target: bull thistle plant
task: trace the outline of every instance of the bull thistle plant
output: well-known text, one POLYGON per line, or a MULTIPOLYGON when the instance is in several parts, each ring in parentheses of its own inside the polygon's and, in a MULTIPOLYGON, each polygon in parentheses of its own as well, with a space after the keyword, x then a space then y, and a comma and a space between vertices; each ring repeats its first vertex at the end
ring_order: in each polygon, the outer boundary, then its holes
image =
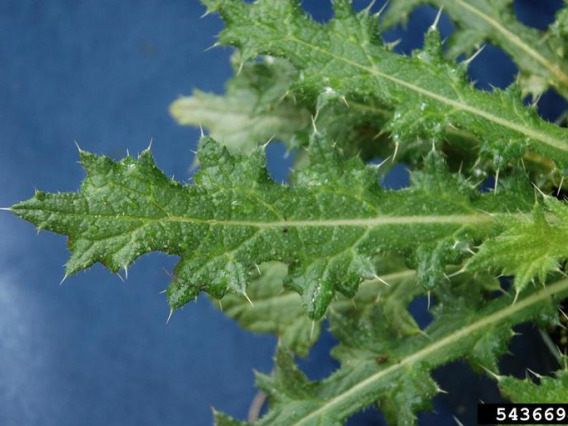
MULTIPOLYGON (((504 397, 513 402, 568 403, 568 369, 564 346, 542 333, 558 361, 557 370, 539 379, 520 379, 500 373, 499 362, 518 324, 532 323, 544 330, 566 319, 561 303, 568 295, 565 263, 568 258, 568 204, 562 195, 568 185, 568 130, 562 117, 554 124, 538 116, 535 99, 549 89, 568 99, 568 1, 544 33, 516 21, 511 0, 392 0, 387 10, 375 14, 370 7, 356 12, 349 0, 333 0, 334 17, 324 25, 311 19, 296 0, 202 0, 209 13, 219 13, 226 24, 217 44, 235 46, 234 75, 224 96, 198 92, 174 101, 170 111, 181 124, 202 125, 209 135, 201 137, 197 154, 199 169, 190 185, 167 178, 157 167, 149 150, 118 161, 79 150, 86 177, 77 193, 36 193, 32 198, 6 209, 41 228, 68 236, 71 255, 65 266, 66 277, 100 262, 113 272, 126 271, 139 256, 155 250, 180 257, 166 294, 172 313, 205 292, 246 329, 279 336, 273 374, 258 374, 255 381, 268 400, 268 413, 250 421, 260 425, 340 425, 355 413, 375 404, 390 424, 415 424, 418 412, 432 408, 432 399, 441 391, 430 371, 457 359, 465 359, 475 370, 495 381, 504 397), (443 43, 435 21, 427 31, 423 48, 403 56, 381 39, 381 32, 405 19, 420 4, 431 4, 447 13, 457 27, 451 38, 443 43), (499 45, 518 64, 517 81, 505 89, 479 90, 466 74, 482 43, 499 45), (325 323, 340 342, 331 352, 342 366, 322 381, 310 381, 296 365, 294 356, 306 356, 325 323), (288 183, 277 183, 268 176, 265 159, 266 142, 274 138, 298 154, 288 183), (411 170, 409 188, 387 191, 379 183, 392 166, 403 161, 411 170), (433 321, 422 330, 407 308, 414 299, 427 296, 433 321)), ((215 420, 218 425, 247 425, 216 411, 215 420)))

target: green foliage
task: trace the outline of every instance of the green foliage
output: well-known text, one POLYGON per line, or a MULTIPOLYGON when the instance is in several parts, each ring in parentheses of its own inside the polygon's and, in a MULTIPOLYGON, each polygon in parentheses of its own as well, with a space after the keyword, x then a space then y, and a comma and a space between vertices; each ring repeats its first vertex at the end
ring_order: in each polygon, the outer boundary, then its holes
MULTIPOLYGON (((470 306, 441 306, 437 309, 435 321, 425 330, 425 334, 419 334, 398 342, 394 339, 386 339, 390 331, 384 323, 379 308, 353 321, 333 314, 330 318, 333 332, 341 339, 341 344, 332 353, 342 364, 341 368, 323 381, 311 382, 298 370, 290 356, 281 347, 276 354, 276 372, 273 376, 257 375, 257 385, 266 392, 271 403, 271 411, 257 424, 264 425, 332 425, 339 424, 352 414, 378 401, 380 407, 385 407, 387 416, 401 424, 412 424, 415 420, 415 411, 428 407, 432 397, 440 391, 429 375, 429 370, 457 358, 467 356, 480 345, 485 345, 488 353, 481 351, 474 361, 484 366, 491 366, 493 359, 506 351, 505 343, 512 335, 511 326, 546 314, 557 301, 568 295, 568 281, 564 280, 551 285, 546 289, 522 296, 515 304, 511 304, 511 298, 505 297, 483 304, 476 298, 469 299, 470 306), (493 345, 491 351, 484 343, 488 334, 500 344, 493 345)), ((465 286, 465 292, 472 286, 465 286)), ((448 294, 441 297, 452 297, 448 294)))
MULTIPOLYGON (((554 377, 542 376, 533 372, 541 383, 537 384, 527 377, 523 380, 508 376, 503 376, 497 377, 499 386, 503 394, 513 402, 520 403, 530 403, 537 401, 544 403, 568 403, 568 392, 565 391, 568 389, 568 370, 565 364, 563 369, 555 372, 554 377)), ((565 356, 562 361, 566 362, 565 356)))
POLYGON ((497 269, 506 275, 514 275, 516 291, 520 292, 535 278, 544 283, 549 272, 560 271, 560 261, 568 257, 568 250, 566 244, 568 240, 568 210, 566 204, 548 196, 544 196, 544 207, 537 206, 531 215, 516 215, 504 216, 502 225, 506 230, 494 239, 485 242, 477 253, 468 264, 468 268, 476 270, 484 270, 497 269))
MULTIPOLYGON (((499 375, 500 362, 516 325, 529 321, 541 327, 559 325, 558 306, 568 295, 568 280, 563 279, 568 252, 568 209, 565 201, 551 196, 552 189, 562 190, 568 161, 568 130, 539 118, 535 107, 523 104, 524 94, 538 95, 550 86, 565 97, 568 92, 566 52, 568 7, 560 10, 545 36, 515 20, 510 1, 392 0, 382 28, 370 7, 355 13, 349 0, 334 0, 334 18, 322 25, 307 17, 297 0, 202 0, 209 12, 219 12, 227 25, 219 41, 239 48, 233 57, 235 75, 222 96, 197 91, 172 103, 171 112, 181 125, 203 125, 212 136, 201 136, 197 156, 200 167, 191 186, 173 181, 158 169, 149 151, 117 161, 80 150, 81 162, 87 174, 79 192, 37 194, 7 209, 40 228, 69 236, 70 258, 66 265, 66 277, 99 261, 113 272, 128 268, 140 255, 157 250, 180 258, 166 296, 172 310, 180 308, 204 291, 245 329, 279 336, 274 375, 257 374, 257 384, 269 398, 270 408, 258 425, 339 425, 355 413, 376 403, 391 424, 415 424, 418 411, 431 409, 433 397, 441 392, 430 372, 452 360, 465 359, 475 371, 495 377, 504 396, 516 402, 566 402, 568 387, 566 368, 537 383, 499 375), (420 3, 443 7, 458 26, 445 54, 435 22, 426 34, 424 48, 405 57, 381 40, 380 30, 400 23, 420 3), (467 79, 468 60, 456 64, 455 58, 486 41, 499 45, 519 64, 519 81, 505 90, 479 91, 467 79), (306 356, 322 332, 325 322, 340 342, 331 352, 342 366, 323 381, 310 381, 294 362, 294 355, 306 356), (266 142, 274 137, 299 153, 288 184, 273 182, 265 165, 266 142), (379 184, 386 171, 399 160, 412 166, 409 188, 388 191, 379 184), (408 308, 419 298, 427 298, 433 322, 422 330, 408 308), (513 295, 495 274, 513 276, 513 295), (495 179, 492 191, 478 190, 489 175, 495 179), (385 160, 377 166, 367 161, 377 157, 385 160)), ((215 423, 229 426, 247 424, 214 411, 215 423)))
MULTIPOLYGON (((227 84, 227 95, 219 96, 194 90, 193 96, 180 98, 172 104, 170 111, 180 124, 185 125, 203 126, 209 130, 211 136, 233 151, 251 151, 257 146, 274 137, 288 142, 294 135, 295 131, 305 129, 310 123, 310 116, 308 111, 286 97, 289 86, 296 77, 297 71, 284 60, 267 57, 261 62, 243 64, 242 69, 237 69, 238 75, 227 84)), ((239 61, 237 56, 233 62, 239 61)))
POLYGON ((507 162, 520 157, 527 151, 533 151, 553 159, 562 168, 568 164, 568 132, 541 119, 534 109, 523 106, 519 87, 515 85, 504 91, 486 92, 476 90, 466 79, 466 64, 457 65, 444 59, 439 34, 433 26, 426 35, 425 48, 408 57, 393 53, 380 41, 376 21, 365 8, 361 13, 354 13, 348 0, 334 1, 335 17, 325 25, 318 24, 304 14, 296 1, 290 0, 275 2, 268 0, 247 4, 239 0, 209 0, 205 2, 210 11, 218 11, 228 26, 220 35, 220 42, 239 47, 243 61, 264 54, 286 58, 301 71, 293 87, 298 95, 310 98, 333 97, 339 99, 372 98, 394 109, 394 116, 387 126, 396 144, 422 136, 431 143, 442 139, 445 127, 450 126, 472 133, 481 140, 485 150, 493 155, 496 169, 503 167, 507 162))
POLYGON ((268 177, 262 147, 247 155, 233 155, 209 138, 202 138, 198 154, 202 167, 195 177, 195 185, 185 186, 168 179, 156 166, 148 150, 135 160, 129 156, 116 164, 107 157, 81 152, 81 162, 88 174, 79 193, 37 194, 31 199, 10 209, 39 228, 70 235, 69 247, 72 255, 66 266, 66 276, 100 262, 115 272, 130 265, 140 255, 152 251, 160 251, 181 257, 167 293, 171 309, 177 309, 196 297, 202 289, 218 299, 230 292, 245 296, 250 273, 259 262, 282 261, 290 265, 286 285, 302 295, 302 302, 311 318, 320 320, 337 291, 353 298, 360 282, 376 275, 373 257, 382 252, 404 253, 415 259, 422 285, 428 288, 434 285, 446 264, 459 262, 471 244, 494 233, 494 218, 510 209, 524 207, 523 201, 500 196, 475 194, 465 181, 453 178, 434 151, 425 170, 417 174, 410 189, 402 191, 385 191, 378 185, 376 171, 356 158, 342 163, 328 142, 316 133, 309 148, 311 164, 293 175, 294 185, 277 184, 268 177), (441 197, 439 190, 444 183, 456 191, 441 197), (433 245, 438 245, 434 255, 423 255, 433 245))
POLYGON ((525 26, 516 19, 512 0, 393 0, 384 20, 385 28, 405 21, 411 11, 419 5, 428 4, 441 9, 450 16, 458 28, 448 42, 448 56, 455 59, 462 54, 470 55, 486 43, 492 43, 504 49, 516 63, 520 70, 519 81, 524 93, 539 95, 551 86, 568 99, 568 68, 566 44, 566 21, 568 12, 566 8, 558 12, 556 21, 552 24, 546 35, 536 29, 525 26))
MULTIPOLYGON (((254 304, 236 295, 229 294, 223 298, 222 307, 224 313, 238 321, 242 327, 252 331, 275 334, 279 337, 282 346, 302 356, 306 356, 310 348, 318 338, 321 330, 321 322, 311 322, 305 315, 301 307, 301 299, 298 294, 285 288, 284 283, 287 273, 287 265, 277 262, 272 262, 259 265, 258 278, 251 280, 247 292, 254 304)), ((379 304, 385 315, 384 321, 392 328, 398 337, 415 334, 420 331, 416 323, 405 307, 420 293, 420 287, 416 286, 415 271, 409 269, 402 264, 397 264, 397 258, 381 259, 380 276, 362 282, 354 298, 338 297, 332 302, 331 309, 335 312, 345 312, 350 315, 360 314, 379 304)))

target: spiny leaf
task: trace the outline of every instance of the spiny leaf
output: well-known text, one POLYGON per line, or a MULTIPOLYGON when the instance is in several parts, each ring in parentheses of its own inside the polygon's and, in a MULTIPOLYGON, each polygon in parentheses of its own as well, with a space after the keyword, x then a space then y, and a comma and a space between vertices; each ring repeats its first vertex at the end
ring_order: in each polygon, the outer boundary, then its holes
POLYGON ((498 376, 498 382, 499 388, 503 395, 515 403, 533 403, 537 401, 541 403, 560 404, 564 404, 568 403, 568 370, 565 366, 564 369, 556 371, 554 377, 544 376, 539 376, 539 384, 535 383, 527 377, 523 380, 508 376, 498 376))
MULTIPOLYGON (((172 104, 171 111, 180 123, 204 127, 215 138, 221 141, 232 151, 248 152, 273 137, 285 143, 288 150, 299 149, 295 163, 298 168, 307 162, 305 149, 314 125, 331 139, 338 143, 338 149, 346 159, 357 154, 365 160, 381 157, 390 159, 380 168, 385 174, 392 165, 402 161, 420 168, 422 159, 431 146, 418 139, 396 146, 390 138, 385 125, 393 116, 392 111, 372 98, 352 98, 348 101, 333 91, 327 90, 313 99, 308 99, 304 93, 301 98, 295 96, 291 86, 298 74, 290 63, 279 58, 263 57, 261 62, 241 63, 240 54, 232 57, 238 74, 227 84, 227 94, 219 96, 196 91, 193 97, 183 97, 172 104), (309 118, 311 113, 315 119, 313 124, 309 118)), ((477 179, 481 173, 492 173, 493 165, 486 161, 477 161, 480 143, 474 135, 449 126, 444 130, 445 142, 442 148, 454 170, 461 169, 466 173, 471 169, 477 179)), ((561 178, 552 172, 556 166, 551 161, 527 152, 524 157, 525 169, 530 176, 546 185, 554 184, 561 178)))
MULTIPOLYGON (((341 320, 336 329, 343 331, 343 335, 352 336, 368 333, 367 338, 343 341, 334 353, 342 362, 341 368, 324 380, 312 383, 295 367, 289 354, 280 350, 276 356, 277 370, 274 376, 259 375, 257 383, 270 396, 271 404, 269 412, 258 422, 260 426, 340 424, 352 414, 378 401, 382 401, 388 415, 404 424, 414 424, 416 411, 427 406, 427 401, 439 390, 429 376, 429 371, 447 362, 466 356, 490 330, 506 336, 514 325, 531 320, 541 315, 541 311, 557 307, 558 302, 568 294, 568 280, 563 280, 525 294, 513 305, 512 298, 505 296, 462 310, 460 315, 450 308, 447 316, 443 315, 436 319, 425 331, 425 335, 417 335, 403 340, 382 342, 373 339, 374 329, 383 327, 380 322, 374 322, 367 317, 364 324, 353 322, 352 334, 345 326, 343 317, 331 315, 332 326, 336 319, 341 320)), ((503 353, 500 346, 498 354, 503 353)))
MULTIPOLYGON (((343 156, 348 157, 360 154, 363 159, 389 156, 392 151, 392 145, 385 135, 379 135, 384 124, 392 115, 391 111, 378 105, 370 100, 352 100, 348 104, 327 91, 316 99, 300 103, 290 89, 299 74, 290 63, 280 58, 263 57, 261 62, 242 62, 240 55, 235 54, 232 59, 236 74, 227 84, 227 92, 221 96, 195 91, 191 97, 182 97, 171 104, 170 111, 179 124, 201 126, 209 131, 210 136, 222 143, 232 152, 249 152, 257 146, 273 138, 283 142, 289 150, 307 147, 314 125, 331 139, 340 143, 343 156), (313 124, 310 115, 315 119, 313 124)), ((397 160, 417 160, 425 153, 424 149, 407 150, 412 144, 407 144, 399 149, 397 160)), ((300 151, 297 164, 302 162, 304 151, 300 151)), ((393 161, 385 165, 383 171, 391 165, 393 161)))
POLYGON ((239 421, 232 418, 218 411, 214 410, 213 412, 214 418, 214 425, 217 426, 245 426, 249 424, 249 423, 239 421))
POLYGON ((516 291, 520 292, 535 278, 544 283, 548 274, 559 270, 559 262, 568 258, 568 208, 566 204, 549 196, 544 196, 544 206, 537 205, 531 215, 518 215, 503 217, 501 225, 506 229, 496 237, 485 242, 467 264, 467 269, 473 271, 497 270, 506 275, 515 275, 514 283, 516 291))
POLYGON ((513 87, 507 90, 490 93, 477 90, 467 83, 464 66, 458 66, 443 59, 438 31, 432 29, 427 33, 425 48, 409 57, 395 54, 379 42, 376 25, 366 9, 358 14, 352 11, 349 0, 334 1, 335 18, 325 25, 321 25, 310 19, 303 13, 297 1, 289 0, 278 2, 263 0, 248 4, 240 0, 209 0, 204 3, 212 10, 218 10, 228 26, 220 35, 221 42, 238 46, 244 59, 266 54, 287 58, 301 72, 295 85, 297 94, 313 98, 331 90, 339 97, 370 97, 395 108, 390 130, 395 142, 403 143, 418 136, 438 141, 445 128, 450 125, 476 135, 502 164, 496 164, 496 169, 513 159, 521 157, 527 149, 553 159, 562 167, 568 166, 568 132, 541 119, 534 110, 523 105, 519 88, 513 87))
POLYGON ((546 91, 550 85, 568 99, 568 64, 565 60, 565 42, 559 37, 565 27, 566 12, 559 12, 558 17, 549 34, 544 35, 539 30, 525 26, 516 19, 512 0, 392 0, 383 22, 387 28, 405 21, 412 10, 421 5, 428 4, 440 9, 449 15, 458 27, 450 39, 448 53, 450 57, 455 58, 464 53, 470 55, 485 42, 492 43, 504 49, 519 67, 521 74, 521 84, 524 93, 530 93, 536 96, 546 91))
POLYGON ((392 385, 389 391, 379 402, 379 407, 383 412, 389 424, 397 424, 406 425, 413 424, 416 420, 416 413, 420 411, 430 411, 432 408, 432 398, 439 392, 439 388, 430 375, 426 366, 417 363, 417 364, 407 367, 396 382, 392 385))
MULTIPOLYGON (((203 126, 209 130, 211 136, 233 151, 251 152, 256 146, 274 137, 280 140, 290 142, 296 132, 311 126, 309 113, 305 108, 297 104, 286 94, 297 73, 288 62, 273 58, 265 58, 262 62, 247 63, 243 65, 238 75, 227 84, 227 93, 223 96, 194 91, 193 96, 180 98, 171 105, 170 112, 181 125, 203 126)), ((238 57, 233 61, 239 61, 238 57)))
MULTIPOLYGON (((306 356, 308 351, 317 340, 323 323, 310 321, 303 312, 300 295, 283 287, 287 272, 287 266, 278 262, 272 262, 259 265, 259 277, 250 282, 246 293, 255 304, 250 303, 240 295, 227 294, 222 301, 223 312, 230 317, 236 319, 243 328, 256 332, 276 334, 279 338, 281 346, 301 356, 306 356)), ((348 315, 356 313, 360 315, 375 304, 379 304, 385 314, 385 319, 400 337, 420 332, 418 326, 406 308, 421 289, 414 281, 415 272, 407 268, 393 257, 379 261, 377 278, 362 282, 357 293, 353 298, 339 297, 331 303, 331 309, 336 312, 344 312, 348 315)))
POLYGON ((251 300, 255 300, 253 306, 241 296, 230 294, 226 295, 222 302, 223 312, 230 317, 236 319, 243 328, 257 332, 274 334, 278 336, 282 346, 302 356, 306 356, 310 347, 317 341, 322 326, 318 323, 312 327, 312 322, 306 316, 303 311, 300 295, 294 292, 284 290, 283 283, 287 273, 287 265, 277 262, 272 262, 259 265, 260 275, 257 279, 252 280, 248 286, 247 293, 251 300))
MULTIPOLYGON (((474 241, 493 234, 494 213, 524 205, 512 198, 477 194, 473 198, 440 199, 437 192, 430 193, 424 188, 387 192, 378 186, 376 171, 356 158, 343 162, 325 139, 316 134, 309 149, 312 164, 294 175, 295 186, 277 184, 269 178, 265 165, 264 150, 258 147, 251 155, 232 155, 210 138, 202 138, 198 153, 202 166, 192 186, 182 185, 171 180, 158 170, 148 150, 136 160, 128 157, 117 163, 108 158, 81 152, 81 161, 88 174, 79 193, 48 194, 39 192, 31 199, 13 206, 10 210, 40 228, 69 235, 71 256, 66 266, 66 276, 100 262, 113 271, 128 267, 138 256, 151 251, 161 251, 182 257, 175 269, 174 279, 167 291, 170 307, 177 309, 196 297, 202 289, 218 299, 231 292, 245 296, 250 272, 259 262, 275 260, 282 261, 290 265, 286 285, 302 295, 302 302, 311 318, 321 318, 337 291, 352 298, 362 280, 374 278, 373 259, 379 252, 413 253, 417 246, 447 239, 474 241)), ((452 253, 452 260, 463 257, 463 253, 452 253)))
POLYGON ((564 58, 568 53, 566 49, 566 44, 568 41, 568 1, 564 0, 564 7, 557 12, 555 21, 551 24, 550 29, 551 34, 557 38, 559 42, 556 47, 556 51, 557 55, 564 58))

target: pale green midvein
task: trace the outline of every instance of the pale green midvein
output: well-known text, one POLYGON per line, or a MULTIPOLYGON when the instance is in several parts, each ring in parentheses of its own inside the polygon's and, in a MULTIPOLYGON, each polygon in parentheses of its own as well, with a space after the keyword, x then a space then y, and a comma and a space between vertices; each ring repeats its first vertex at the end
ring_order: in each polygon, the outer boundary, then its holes
MULTIPOLYGON (((189 223, 198 223, 207 225, 238 226, 247 226, 260 228, 289 227, 336 227, 340 226, 361 227, 370 227, 390 225, 435 224, 449 224, 453 223, 464 224, 476 224, 489 223, 495 221, 495 215, 483 213, 477 214, 459 215, 421 216, 384 216, 372 218, 352 219, 307 220, 294 220, 270 222, 218 220, 212 219, 207 220, 172 216, 156 219, 148 219, 134 218, 134 220, 166 221, 189 223)), ((119 215, 117 219, 125 217, 119 215)), ((508 213, 507 216, 513 216, 508 213)))
MULTIPOLYGON (((370 227, 391 225, 436 224, 481 224, 494 222, 502 215, 522 218, 527 216, 521 213, 514 214, 508 213, 492 213, 462 214, 427 216, 383 216, 371 218, 349 219, 305 220, 288 220, 264 222, 260 221, 250 221, 202 219, 188 217, 170 216, 153 218, 149 217, 139 217, 127 215, 109 215, 87 214, 76 212, 49 211, 53 213, 58 213, 62 215, 101 218, 111 218, 118 221, 139 221, 146 225, 157 222, 167 222, 197 224, 213 226, 245 226, 261 228, 294 227, 334 227, 338 226, 361 227, 370 227)), ((16 212, 13 208, 6 208, 5 210, 16 212)))
POLYGON ((456 0, 460 5, 478 16, 492 26, 498 31, 500 32, 513 43, 544 66, 561 81, 563 85, 568 85, 568 76, 562 72, 562 71, 556 64, 552 63, 542 56, 536 51, 532 49, 526 44, 516 35, 504 27, 498 22, 475 7, 460 0, 456 0))
MULTIPOLYGON (((375 383, 379 382, 386 376, 399 370, 405 366, 425 359, 433 353, 457 342, 468 335, 502 320, 530 306, 568 289, 568 279, 566 279, 546 287, 542 290, 514 304, 512 304, 464 328, 460 329, 438 341, 411 355, 401 360, 397 363, 373 375, 357 384, 341 394, 329 400, 322 406, 294 424, 294 426, 305 424, 311 420, 315 420, 318 416, 329 410, 334 406, 342 403, 351 398, 357 398, 358 394, 366 395, 369 391, 364 390, 368 387, 372 388, 375 383)), ((357 403, 352 406, 358 409, 357 403)))
POLYGON ((375 68, 366 66, 346 58, 339 56, 299 39, 292 35, 287 35, 288 40, 296 42, 330 57, 366 71, 379 78, 384 78, 402 86, 460 110, 466 111, 484 118, 505 127, 516 131, 529 137, 564 151, 568 151, 568 144, 563 143, 545 134, 525 126, 514 123, 469 105, 445 97, 390 75, 381 72, 375 68))

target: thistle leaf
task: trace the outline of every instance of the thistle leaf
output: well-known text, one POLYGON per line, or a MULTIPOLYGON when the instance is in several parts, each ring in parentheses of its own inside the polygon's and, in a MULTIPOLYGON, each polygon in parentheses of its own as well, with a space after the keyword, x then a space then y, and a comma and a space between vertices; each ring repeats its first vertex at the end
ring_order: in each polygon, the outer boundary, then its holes
POLYGON ((269 412, 256 424, 273 426, 286 425, 298 426, 326 424, 339 425, 352 414, 378 401, 391 421, 403 424, 415 424, 417 411, 428 408, 428 402, 439 390, 429 375, 430 371, 447 362, 464 357, 489 333, 495 333, 505 339, 492 353, 492 357, 502 356, 506 341, 512 335, 511 329, 514 325, 540 317, 542 310, 557 309, 559 301, 568 295, 568 279, 525 293, 513 305, 512 298, 505 296, 472 306, 468 309, 450 307, 427 328, 424 335, 418 335, 401 340, 381 340, 385 335, 375 330, 385 327, 376 318, 365 316, 361 322, 351 321, 351 329, 342 316, 331 315, 332 331, 342 330, 342 343, 334 352, 341 362, 341 368, 322 381, 311 382, 298 370, 289 354, 281 349, 276 354, 276 372, 274 376, 259 375, 256 382, 269 396, 271 404, 269 412), (336 318, 340 321, 334 328, 336 318), (345 340, 344 336, 353 337, 345 340))
POLYGON ((524 25, 516 19, 512 1, 494 0, 392 0, 383 22, 387 28, 405 21, 412 10, 420 5, 429 4, 447 13, 458 28, 450 39, 448 53, 449 57, 456 58, 462 54, 470 55, 485 42, 494 44, 504 49, 518 66, 520 71, 520 83, 525 94, 529 93, 538 96, 551 86, 567 99, 568 97, 568 64, 565 60, 566 50, 566 40, 562 38, 562 34, 566 34, 566 9, 558 13, 556 22, 552 25, 549 34, 543 35, 541 31, 524 25))
MULTIPOLYGON (((240 295, 228 294, 223 298, 222 307, 225 314, 238 321, 243 328, 256 332, 273 334, 279 337, 280 345, 301 356, 307 356, 309 350, 318 339, 323 323, 310 321, 304 313, 300 295, 283 287, 287 272, 287 265, 277 262, 269 262, 259 265, 259 277, 251 280, 246 293, 255 304, 250 303, 240 295)), ((344 312, 348 315, 361 315, 375 304, 380 304, 385 314, 385 320, 399 337, 419 333, 418 326, 406 308, 421 290, 415 281, 415 272, 410 270, 394 257, 379 261, 377 278, 362 282, 356 295, 351 299, 341 296, 337 297, 331 304, 331 309, 336 312, 344 312)))
POLYGON ((515 403, 533 403, 537 401, 541 403, 560 404, 564 404, 568 403, 568 369, 565 368, 556 372, 554 377, 540 376, 540 383, 536 384, 528 378, 522 380, 508 376, 499 376, 498 381, 499 389, 504 396, 515 403))
POLYGON ((213 412, 214 420, 214 425, 217 426, 245 426, 249 424, 249 423, 239 421, 232 418, 218 411, 214 410, 213 412))
POLYGON ((279 338, 281 345, 302 356, 306 356, 309 349, 319 338, 321 327, 320 323, 312 325, 312 321, 304 314, 300 295, 292 291, 286 291, 283 284, 287 273, 287 266, 279 262, 262 263, 259 267, 259 277, 251 281, 248 286, 247 293, 250 299, 255 301, 253 305, 241 296, 234 294, 229 294, 224 297, 222 304, 224 313, 228 316, 237 320, 242 327, 255 332, 276 334, 279 338))
POLYGON ((559 270, 560 262, 568 258, 568 249, 566 243, 568 239, 568 209, 565 203, 548 196, 544 196, 544 206, 537 205, 531 215, 513 215, 506 217, 499 223, 506 229, 493 239, 485 241, 475 256, 470 259, 466 266, 469 271, 476 271, 499 270, 503 275, 515 275, 514 285, 517 293, 521 291, 534 279, 538 279, 541 283, 545 282, 548 274, 559 270))
POLYGON ((309 112, 290 98, 286 94, 297 73, 293 67, 285 61, 273 58, 264 58, 263 62, 245 63, 236 77, 228 82, 226 94, 222 96, 196 91, 189 97, 181 97, 171 105, 170 110, 173 117, 182 125, 202 126, 209 130, 211 136, 223 144, 231 151, 251 152, 256 146, 274 137, 289 144, 295 132, 306 128, 311 125, 309 112))
MULTIPOLYGON (((174 309, 180 308, 203 290, 216 298, 222 298, 228 291, 246 297, 246 290, 254 265, 267 261, 280 261, 290 265, 286 285, 302 295, 302 302, 311 319, 321 319, 337 291, 348 297, 354 296, 361 281, 374 278, 373 259, 381 252, 412 254, 422 244, 432 244, 444 240, 479 241, 495 232, 494 214, 525 206, 518 198, 477 194, 453 198, 440 198, 437 190, 431 192, 424 187, 399 191, 385 191, 378 185, 376 171, 356 158, 343 162, 330 144, 316 133, 309 148, 311 164, 294 175, 294 186, 278 184, 270 179, 266 169, 263 149, 259 147, 251 155, 232 155, 209 137, 201 140, 198 155, 203 168, 195 175, 195 185, 189 186, 174 182, 158 170, 149 151, 143 152, 137 160, 128 157, 116 163, 107 157, 81 152, 81 161, 88 174, 79 193, 48 194, 39 191, 32 199, 12 206, 12 212, 44 229, 68 235, 71 257, 66 265, 66 276, 100 262, 114 272, 127 267, 139 256, 150 251, 160 251, 181 257, 167 292, 169 304, 174 309)), ((468 253, 457 244, 447 262, 459 260, 468 253)))
POLYGON ((296 93, 313 98, 330 91, 340 98, 372 98, 385 105, 395 106, 394 116, 389 126, 394 141, 400 143, 420 137, 435 141, 440 140, 447 126, 453 126, 477 136, 485 146, 485 152, 492 152, 497 160, 495 166, 498 170, 511 160, 522 157, 525 151, 533 151, 552 159, 562 167, 568 166, 568 130, 557 127, 540 118, 534 110, 523 105, 520 90, 514 86, 505 91, 484 92, 475 89, 466 81, 465 68, 446 61, 441 54, 442 46, 438 32, 433 28, 427 33, 425 48, 408 57, 393 53, 380 42, 375 20, 370 16, 367 9, 359 13, 353 11, 349 0, 334 1, 335 17, 327 24, 321 25, 310 19, 301 9, 297 1, 289 0, 276 2, 263 0, 248 4, 240 0, 206 0, 209 10, 218 10, 228 26, 220 35, 220 42, 237 46, 245 59, 267 54, 288 59, 300 72, 295 88, 296 93))

